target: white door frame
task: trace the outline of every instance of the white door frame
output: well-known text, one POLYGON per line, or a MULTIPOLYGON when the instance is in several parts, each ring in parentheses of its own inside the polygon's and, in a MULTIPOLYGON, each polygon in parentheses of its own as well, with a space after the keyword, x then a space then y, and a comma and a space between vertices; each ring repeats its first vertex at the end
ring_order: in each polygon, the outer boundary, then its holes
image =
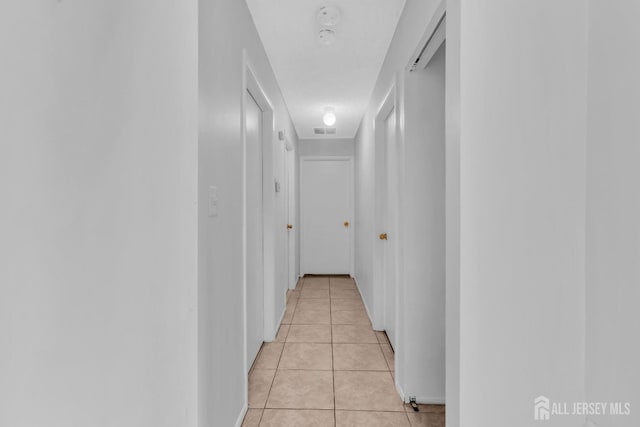
MULTIPOLYGON (((274 290, 269 288, 273 281, 269 282, 264 271, 265 249, 267 243, 265 239, 265 230, 269 225, 266 207, 264 202, 267 184, 272 181, 265 176, 271 170, 265 167, 265 163, 271 159, 271 149, 274 131, 274 109, 258 79, 254 68, 245 49, 243 51, 243 76, 241 96, 241 130, 243 165, 243 191, 242 264, 243 315, 244 355, 244 367, 248 365, 247 355, 248 347, 247 314, 247 223, 247 146, 246 123, 247 100, 246 95, 248 91, 263 112, 262 140, 263 186, 263 202, 262 206, 263 220, 263 251, 262 255, 263 261, 263 279, 265 300, 263 325, 267 328, 267 319, 272 318, 275 310, 274 304, 267 304, 267 293, 273 294, 274 290)), ((248 397, 248 379, 245 377, 245 391, 248 397)), ((269 217, 273 218, 273 211, 269 217)))
POLYGON ((296 185, 295 178, 296 156, 296 151, 290 149, 286 154, 285 168, 287 192, 287 218, 288 222, 292 227, 288 233, 288 269, 287 273, 289 289, 295 289, 297 282, 296 253, 297 247, 296 243, 297 229, 299 226, 296 216, 296 185))
MULTIPOLYGON (((374 127, 375 155, 374 175, 375 179, 374 190, 374 226, 375 234, 371 236, 374 250, 374 306, 373 325, 375 330, 385 330, 385 301, 386 297, 385 268, 385 250, 386 242, 379 239, 379 234, 389 232, 381 227, 387 227, 387 209, 388 197, 380 197, 381 191, 387 191, 388 176, 387 163, 387 145, 386 136, 387 132, 386 119, 393 110, 396 116, 395 125, 395 143, 401 146, 403 142, 402 125, 401 115, 403 114, 398 95, 398 81, 400 77, 397 73, 393 78, 389 90, 381 103, 375 116, 374 127), (384 168, 385 172, 383 177, 379 172, 380 168, 384 168)), ((402 304, 404 293, 402 254, 402 236, 404 232, 402 221, 402 215, 403 159, 401 149, 397 157, 397 167, 398 215, 394 239, 397 241, 396 250, 394 310, 395 342, 394 350, 395 354, 395 372, 394 383, 399 394, 404 398, 404 393, 401 386, 405 370, 403 360, 405 331, 402 304)))
MULTIPOLYGON (((374 227, 375 233, 371 237, 374 256, 374 270, 373 274, 374 290, 373 327, 377 330, 385 330, 385 282, 384 257, 385 242, 379 239, 379 234, 387 232, 386 227, 386 198, 381 198, 381 191, 387 186, 386 155, 386 120, 391 112, 395 109, 396 119, 396 141, 399 142, 398 126, 400 121, 397 116, 399 111, 397 103, 396 84, 395 79, 375 114, 374 126, 375 132, 374 138, 375 144, 374 177, 374 227), (383 178, 379 172, 383 167, 385 171, 383 178)), ((396 305, 396 330, 398 327, 398 291, 401 283, 397 280, 395 297, 396 305)), ((396 234, 401 235, 398 229, 396 234)), ((399 347, 398 341, 395 347, 399 347)))
MULTIPOLYGON (((350 175, 351 182, 349 186, 350 197, 349 216, 350 216, 349 237, 350 254, 349 257, 349 275, 353 278, 355 261, 354 252, 354 226, 353 222, 354 214, 354 178, 353 156, 300 156, 300 208, 300 243, 303 242, 305 221, 302 206, 304 206, 305 195, 304 192, 304 163, 310 161, 347 161, 349 165, 350 175)), ((302 250, 302 243, 300 245, 300 275, 304 275, 305 271, 304 254, 302 250)))

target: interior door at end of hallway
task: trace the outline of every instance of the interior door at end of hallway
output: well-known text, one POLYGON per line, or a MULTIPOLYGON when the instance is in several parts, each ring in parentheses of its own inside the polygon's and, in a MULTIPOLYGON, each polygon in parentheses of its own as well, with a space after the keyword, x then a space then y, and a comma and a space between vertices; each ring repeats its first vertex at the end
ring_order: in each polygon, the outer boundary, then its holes
POLYGON ((303 269, 303 274, 351 274, 351 249, 352 243, 351 234, 352 200, 352 166, 351 159, 303 159, 301 174, 302 249, 303 269))

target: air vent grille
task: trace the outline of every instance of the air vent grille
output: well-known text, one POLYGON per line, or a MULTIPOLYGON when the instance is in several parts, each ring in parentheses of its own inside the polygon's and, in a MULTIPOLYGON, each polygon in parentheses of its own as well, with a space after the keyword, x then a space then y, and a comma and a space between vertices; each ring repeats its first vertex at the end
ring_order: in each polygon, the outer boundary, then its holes
POLYGON ((335 135, 337 132, 336 128, 313 128, 314 134, 317 135, 326 135, 324 134, 331 135, 335 135))

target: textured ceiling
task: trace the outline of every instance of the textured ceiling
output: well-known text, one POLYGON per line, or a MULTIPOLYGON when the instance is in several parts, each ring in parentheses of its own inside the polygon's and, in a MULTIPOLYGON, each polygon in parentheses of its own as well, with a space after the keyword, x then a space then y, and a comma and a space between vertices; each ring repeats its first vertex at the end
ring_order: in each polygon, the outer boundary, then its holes
POLYGON ((356 132, 369 99, 406 0, 339 0, 332 2, 313 0, 246 0, 288 107, 299 138, 327 137, 315 135, 312 128, 323 127, 322 117, 325 107, 333 107, 337 116, 336 133, 332 138, 352 138, 356 132), (333 5, 338 7, 341 13, 340 21, 335 27, 336 37, 335 42, 328 46, 318 43, 318 33, 321 28, 316 19, 317 12, 322 5, 333 5))

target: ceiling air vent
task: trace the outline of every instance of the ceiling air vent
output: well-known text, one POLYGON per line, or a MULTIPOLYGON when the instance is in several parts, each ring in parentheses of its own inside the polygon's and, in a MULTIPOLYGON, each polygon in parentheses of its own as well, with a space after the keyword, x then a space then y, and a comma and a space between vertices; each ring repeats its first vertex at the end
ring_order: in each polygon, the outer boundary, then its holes
POLYGON ((337 131, 335 127, 330 127, 332 128, 313 128, 314 134, 317 135, 326 135, 324 134, 330 135, 334 135, 338 132, 337 131))

